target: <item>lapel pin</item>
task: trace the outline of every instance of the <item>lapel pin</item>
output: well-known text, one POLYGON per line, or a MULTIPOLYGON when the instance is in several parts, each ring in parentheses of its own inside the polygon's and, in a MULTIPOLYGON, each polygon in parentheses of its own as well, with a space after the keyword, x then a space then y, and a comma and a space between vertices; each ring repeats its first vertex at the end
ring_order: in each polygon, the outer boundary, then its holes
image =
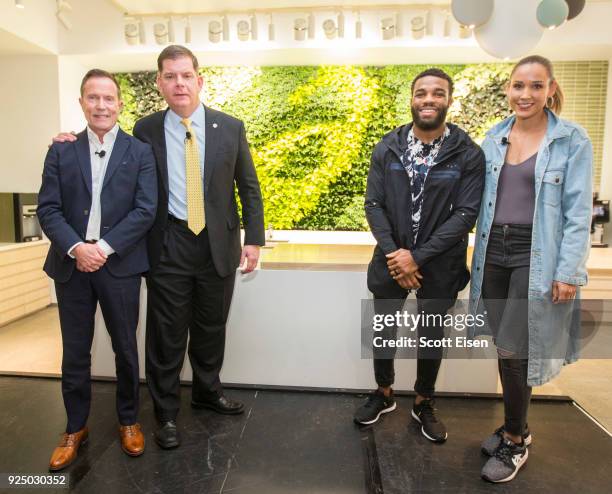
POLYGON ((212 127, 216 129, 218 126, 218 124, 217 123, 213 123, 212 127))

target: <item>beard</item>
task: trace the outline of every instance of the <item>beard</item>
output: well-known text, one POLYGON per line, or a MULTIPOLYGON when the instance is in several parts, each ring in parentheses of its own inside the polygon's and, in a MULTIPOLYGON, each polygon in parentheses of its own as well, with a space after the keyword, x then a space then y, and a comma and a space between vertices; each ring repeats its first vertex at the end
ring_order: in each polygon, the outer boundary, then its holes
POLYGON ((425 131, 435 130, 443 125, 446 119, 448 108, 447 106, 443 107, 430 107, 438 110, 437 116, 431 120, 425 120, 421 119, 418 108, 414 106, 411 106, 411 112, 414 124, 418 128, 425 131))

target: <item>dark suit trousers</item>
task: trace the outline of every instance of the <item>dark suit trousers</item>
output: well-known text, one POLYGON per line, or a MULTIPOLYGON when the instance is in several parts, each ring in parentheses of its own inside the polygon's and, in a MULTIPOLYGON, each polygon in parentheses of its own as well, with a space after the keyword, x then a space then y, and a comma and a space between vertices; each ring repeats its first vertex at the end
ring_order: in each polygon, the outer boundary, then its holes
POLYGON ((120 424, 127 425, 137 423, 139 383, 139 368, 136 336, 139 314, 140 275, 118 278, 110 274, 105 266, 93 273, 84 273, 75 269, 69 280, 64 283, 55 283, 61 327, 63 351, 62 366, 62 392, 68 419, 66 432, 71 433, 82 429, 86 424, 89 413, 91 400, 91 349, 94 332, 94 325, 96 309, 99 302, 107 329, 110 335, 115 358, 117 380, 116 395, 116 407, 120 424))
POLYGON ((146 347, 146 376, 158 420, 163 421, 174 420, 178 413, 180 401, 180 374, 183 364, 189 335, 188 354, 193 371, 192 400, 197 401, 212 399, 223 391, 219 378, 224 356, 226 322, 228 317, 234 286, 235 274, 223 278, 217 274, 212 260, 207 228, 196 237, 185 225, 169 220, 166 240, 159 263, 149 273, 147 278, 148 296, 146 347))

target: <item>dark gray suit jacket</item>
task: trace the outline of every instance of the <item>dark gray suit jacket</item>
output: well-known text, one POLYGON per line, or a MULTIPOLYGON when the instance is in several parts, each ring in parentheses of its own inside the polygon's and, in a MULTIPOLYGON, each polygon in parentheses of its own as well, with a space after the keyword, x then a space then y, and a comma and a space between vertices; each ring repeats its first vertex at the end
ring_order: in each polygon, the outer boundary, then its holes
MULTIPOLYGON (((242 219, 245 231, 245 245, 265 245, 265 235, 263 205, 260 188, 247 141, 243 122, 233 117, 205 106, 205 119, 206 123, 205 140, 204 190, 206 222, 214 265, 219 275, 224 277, 233 273, 238 266, 241 252, 240 239, 240 221, 235 195, 236 186, 242 207, 242 219)), ((158 206, 156 219, 148 237, 149 261, 152 269, 157 265, 164 246, 168 221, 168 174, 164 122, 167 109, 138 120, 134 128, 134 136, 152 146, 157 163, 158 191, 158 206)))

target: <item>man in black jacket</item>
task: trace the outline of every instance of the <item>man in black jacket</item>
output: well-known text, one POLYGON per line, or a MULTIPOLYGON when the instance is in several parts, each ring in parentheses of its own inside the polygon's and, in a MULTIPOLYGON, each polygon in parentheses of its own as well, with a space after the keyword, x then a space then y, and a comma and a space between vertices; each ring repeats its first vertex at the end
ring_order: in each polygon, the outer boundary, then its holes
MULTIPOLYGON (((368 271, 368 287, 374 295, 374 309, 377 314, 393 314, 402 307, 410 290, 416 290, 418 313, 444 316, 469 280, 466 262, 468 235, 477 220, 484 182, 485 160, 481 150, 464 131, 446 121, 446 114, 452 102, 453 81, 447 74, 438 69, 429 69, 418 75, 412 83, 412 124, 401 126, 383 137, 374 150, 368 177, 365 206, 367 219, 377 243, 368 271)), ((436 416, 433 397, 442 355, 442 348, 418 348, 417 377, 414 388, 417 394, 412 412, 426 438, 435 442, 444 442, 447 437, 446 427, 436 416)), ((360 424, 373 424, 383 414, 393 411, 396 407, 392 387, 394 380, 394 351, 374 352, 374 369, 378 388, 355 413, 355 421, 360 424)), ((443 324, 418 325, 419 336, 431 340, 441 340, 445 334, 443 324)), ((386 329, 384 339, 394 339, 397 327, 386 329)))

